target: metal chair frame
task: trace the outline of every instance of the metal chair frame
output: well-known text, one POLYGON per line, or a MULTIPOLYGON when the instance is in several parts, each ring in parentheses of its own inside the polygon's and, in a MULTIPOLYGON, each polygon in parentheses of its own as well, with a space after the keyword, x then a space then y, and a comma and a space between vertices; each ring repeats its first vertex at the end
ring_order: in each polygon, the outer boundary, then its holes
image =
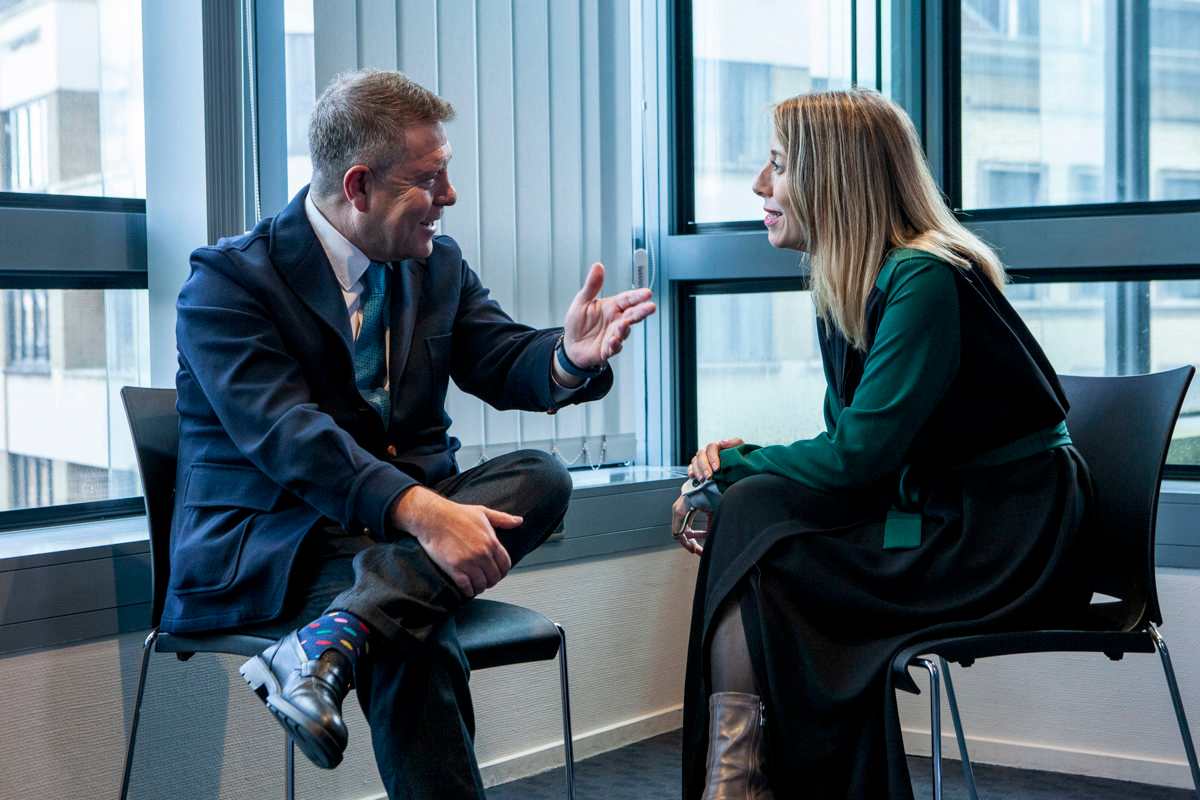
MULTIPOLYGON (((932 792, 935 800, 942 800, 941 737, 941 707, 939 693, 940 678, 944 680, 947 697, 961 761, 961 767, 970 800, 978 800, 978 792, 966 742, 949 665, 944 657, 938 655, 936 663, 925 657, 916 658, 909 662, 913 666, 925 669, 929 674, 930 696, 932 792)), ((1200 767, 1173 666, 1165 640, 1154 624, 1149 624, 1144 632, 1153 640, 1154 648, 1160 658, 1192 777, 1194 797, 1200 800, 1200 767)))

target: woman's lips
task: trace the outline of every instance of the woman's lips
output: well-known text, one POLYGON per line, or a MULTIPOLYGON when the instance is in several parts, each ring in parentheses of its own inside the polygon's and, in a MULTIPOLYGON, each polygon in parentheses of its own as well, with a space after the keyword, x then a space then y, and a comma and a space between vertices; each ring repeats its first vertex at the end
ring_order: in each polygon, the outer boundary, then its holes
POLYGON ((767 209, 765 211, 764 224, 769 227, 778 224, 782 219, 782 213, 767 209))

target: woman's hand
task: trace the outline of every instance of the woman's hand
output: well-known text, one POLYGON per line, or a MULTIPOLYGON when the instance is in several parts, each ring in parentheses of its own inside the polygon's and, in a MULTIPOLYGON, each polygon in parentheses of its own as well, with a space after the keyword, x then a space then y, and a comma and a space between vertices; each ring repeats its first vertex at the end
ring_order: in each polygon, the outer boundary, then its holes
POLYGON ((689 465, 688 470, 689 477, 700 480, 710 479, 715 472, 720 469, 720 451, 726 449, 743 445, 744 441, 740 438, 730 438, 711 443, 699 450, 689 465))
MULTIPOLYGON (((680 545, 689 552, 700 556, 703 552, 703 542, 707 535, 707 530, 696 530, 692 528, 684 529, 684 523, 690 509, 687 504, 685 498, 681 495, 674 503, 672 507, 672 523, 671 528, 673 536, 680 545)), ((693 521, 702 512, 698 512, 690 517, 693 521)))

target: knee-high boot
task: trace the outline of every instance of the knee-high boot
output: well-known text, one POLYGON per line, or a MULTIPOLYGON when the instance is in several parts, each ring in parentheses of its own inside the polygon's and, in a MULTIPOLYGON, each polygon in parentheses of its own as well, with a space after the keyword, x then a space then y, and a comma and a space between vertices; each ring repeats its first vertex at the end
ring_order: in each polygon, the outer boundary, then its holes
POLYGON ((761 700, 757 695, 737 692, 717 692, 709 697, 709 736, 707 760, 707 779, 703 800, 774 800, 763 771, 764 757, 764 723, 761 700))

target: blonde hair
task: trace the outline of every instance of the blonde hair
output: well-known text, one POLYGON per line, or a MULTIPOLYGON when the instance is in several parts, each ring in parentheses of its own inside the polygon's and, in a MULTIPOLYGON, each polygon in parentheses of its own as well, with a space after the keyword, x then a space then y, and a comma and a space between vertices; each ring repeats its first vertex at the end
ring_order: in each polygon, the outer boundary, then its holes
POLYGON ((839 328, 854 348, 865 349, 866 303, 887 254, 896 247, 922 250, 963 270, 978 268, 998 288, 1006 282, 1003 266, 992 249, 963 226, 949 210, 930 173, 912 123, 903 110, 874 91, 856 89, 795 96, 774 107, 774 125, 785 155, 787 199, 801 226, 810 258, 812 299, 819 315, 839 328))

